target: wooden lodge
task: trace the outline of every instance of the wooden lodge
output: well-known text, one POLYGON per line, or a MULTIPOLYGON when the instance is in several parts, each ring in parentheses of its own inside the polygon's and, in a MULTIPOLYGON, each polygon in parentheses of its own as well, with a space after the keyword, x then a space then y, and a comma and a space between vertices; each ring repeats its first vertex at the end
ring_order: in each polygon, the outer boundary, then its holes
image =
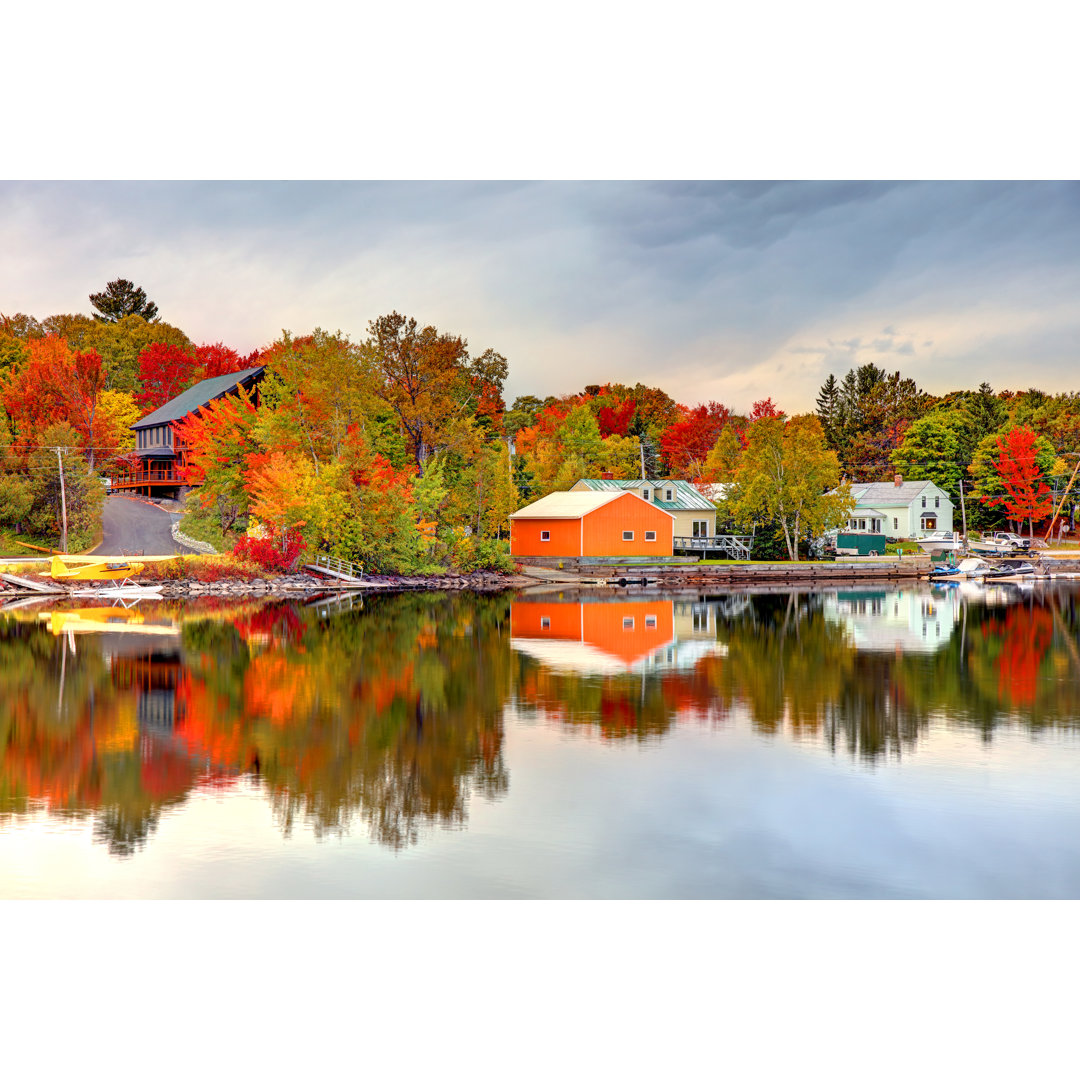
POLYGON ((186 463, 186 447, 179 441, 177 426, 185 419, 213 401, 237 393, 240 387, 253 393, 258 404, 258 386, 265 374, 265 367, 261 366, 201 381, 130 426, 136 437, 137 464, 133 467, 120 467, 110 475, 110 492, 129 490, 149 495, 177 494, 185 484, 181 471, 186 463))

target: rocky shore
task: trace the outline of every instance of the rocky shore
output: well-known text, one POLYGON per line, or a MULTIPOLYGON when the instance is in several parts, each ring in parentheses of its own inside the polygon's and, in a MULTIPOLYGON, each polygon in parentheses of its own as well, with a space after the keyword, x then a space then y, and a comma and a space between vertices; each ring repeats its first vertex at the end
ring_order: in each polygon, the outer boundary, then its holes
MULTIPOLYGON (((139 581, 140 584, 158 586, 165 598, 220 596, 255 598, 292 598, 349 592, 386 592, 408 590, 449 590, 491 593, 518 587, 522 581, 517 576, 488 572, 478 572, 463 575, 429 576, 365 576, 362 585, 352 586, 307 574, 286 575, 249 580, 225 579, 213 583, 188 580, 139 581)), ((89 583, 82 583, 81 588, 85 589, 89 583)), ((102 583, 103 588, 112 583, 102 583)))

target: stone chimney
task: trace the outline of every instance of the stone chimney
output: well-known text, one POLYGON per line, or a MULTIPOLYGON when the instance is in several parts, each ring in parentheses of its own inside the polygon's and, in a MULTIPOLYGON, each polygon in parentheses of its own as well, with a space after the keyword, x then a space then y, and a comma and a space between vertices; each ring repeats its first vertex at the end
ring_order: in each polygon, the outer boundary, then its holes
POLYGON ((601 480, 614 480, 613 472, 608 471, 601 474, 601 480))
POLYGON ((894 486, 898 488, 902 487, 903 483, 903 476, 899 473, 894 474, 894 486))

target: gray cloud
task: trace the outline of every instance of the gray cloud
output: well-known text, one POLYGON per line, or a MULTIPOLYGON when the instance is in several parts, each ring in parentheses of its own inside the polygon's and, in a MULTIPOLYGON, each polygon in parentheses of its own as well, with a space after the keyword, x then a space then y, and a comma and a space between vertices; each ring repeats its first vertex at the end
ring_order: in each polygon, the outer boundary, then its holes
POLYGON ((980 365, 1005 373, 1010 363, 1036 364, 1048 390, 1071 378, 1077 317, 1073 300, 1080 285, 1080 187, 1063 183, 257 183, 74 183, 0 184, 0 310, 45 314, 88 309, 87 294, 120 274, 140 281, 168 318, 198 339, 225 340, 244 350, 265 343, 286 327, 302 333, 317 324, 361 337, 369 320, 393 307, 468 337, 475 348, 496 347, 511 360, 510 393, 567 391, 607 378, 658 383, 686 402, 721 396, 738 408, 771 393, 791 410, 808 407, 824 375, 876 357, 918 373, 931 390, 978 380, 980 365))

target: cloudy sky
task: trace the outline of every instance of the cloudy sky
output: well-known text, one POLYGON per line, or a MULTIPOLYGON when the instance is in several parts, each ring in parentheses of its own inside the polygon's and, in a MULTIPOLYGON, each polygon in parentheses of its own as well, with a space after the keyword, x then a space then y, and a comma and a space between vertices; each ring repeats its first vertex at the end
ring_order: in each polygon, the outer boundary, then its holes
POLYGON ((300 334, 318 326, 362 339, 370 319, 394 309, 467 338, 475 353, 492 346, 510 361, 507 395, 563 393, 608 380, 657 384, 686 404, 714 398, 741 410, 767 395, 791 412, 810 408, 822 380, 867 360, 911 376, 933 393, 989 381, 996 388, 1080 389, 1076 360, 1080 310, 1080 185, 1065 183, 631 183, 270 183, 0 183, 0 312, 90 312, 88 294, 118 276, 142 284, 165 318, 198 342, 221 340, 244 352, 270 342, 285 328, 300 334))

